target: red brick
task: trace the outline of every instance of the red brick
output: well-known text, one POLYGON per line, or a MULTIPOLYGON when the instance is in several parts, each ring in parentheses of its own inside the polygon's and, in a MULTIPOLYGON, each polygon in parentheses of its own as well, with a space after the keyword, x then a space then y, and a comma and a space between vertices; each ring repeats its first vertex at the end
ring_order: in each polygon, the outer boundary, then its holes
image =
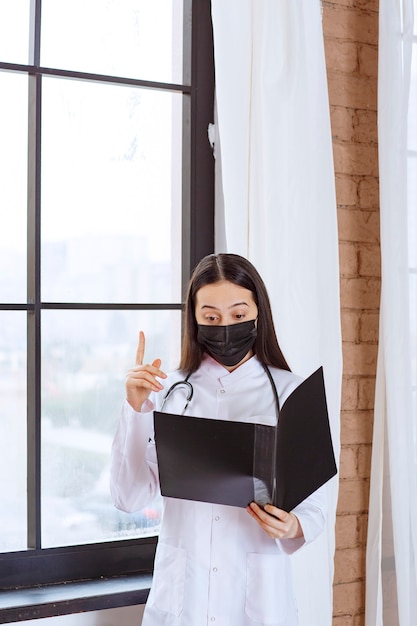
POLYGON ((333 590, 333 610, 335 616, 342 615, 354 615, 359 611, 363 612, 365 603, 365 589, 364 582, 360 581, 356 581, 354 582, 334 585, 333 590))
MULTIPOLYGON (((376 370, 377 352, 377 346, 372 344, 359 344, 343 343, 343 370, 345 374, 364 376, 370 376, 375 375, 376 370)), ((362 381, 360 379, 359 384, 359 390, 362 381)))
POLYGON ((371 211, 363 211, 355 209, 338 208, 337 214, 338 222, 339 237, 341 241, 366 243, 379 244, 380 234, 380 222, 378 213, 371 211))
POLYGON ((336 585, 340 583, 349 583, 354 581, 363 580, 365 577, 365 555, 363 550, 360 546, 355 548, 348 548, 341 550, 337 550, 335 556, 335 570, 334 581, 336 585))
POLYGON ((327 71, 329 99, 332 106, 344 106, 355 109, 364 109, 377 110, 377 82, 374 78, 353 74, 346 74, 330 69, 327 71))
POLYGON ((357 409, 359 400, 359 393, 358 378, 348 378, 344 377, 342 387, 342 399, 341 404, 343 410, 349 410, 357 409))
POLYGON ((340 282, 341 284, 341 302, 342 308, 357 309, 378 309, 380 300, 380 279, 374 278, 344 278, 342 277, 340 282))
POLYGON ((341 479, 339 485, 339 498, 337 506, 337 513, 361 513, 368 512, 369 500, 369 483, 367 480, 351 479, 347 478, 345 479, 341 479))
POLYGON ((371 443, 368 445, 362 445, 358 447, 357 466, 357 475, 361 478, 369 478, 370 476, 372 450, 371 443))
POLYGON ((368 244, 364 245, 361 245, 358 251, 358 262, 359 270, 358 272, 360 276, 364 276, 381 277, 381 267, 380 248, 379 244, 368 244))
POLYGON ((358 46, 355 42, 332 38, 326 40, 325 48, 326 64, 327 70, 331 69, 340 71, 346 73, 351 73, 359 71, 359 63, 358 46))
POLYGON ((354 126, 355 110, 347 108, 343 106, 332 106, 330 109, 330 114, 332 134, 332 138, 340 141, 351 142, 354 140, 354 126))
POLYGON ((338 174, 335 179, 336 183, 336 194, 338 206, 347 206, 356 207, 358 203, 358 186, 356 182, 353 178, 348 175, 338 174))
POLYGON ((379 0, 354 0, 353 5, 354 6, 366 10, 378 12, 379 8, 379 0))
POLYGON ((332 626, 364 626, 364 615, 361 611, 361 613, 353 615, 349 615, 333 616, 332 626))
POLYGON ((336 518, 336 550, 347 548, 362 547, 366 546, 368 519, 368 515, 363 513, 354 515, 349 513, 347 514, 338 514, 336 518))
POLYGON ((374 177, 366 177, 361 179, 358 183, 358 188, 359 206, 366 209, 370 209, 379 210, 379 182, 378 178, 374 177))
POLYGON ((378 176, 378 156, 377 147, 372 145, 343 142, 334 142, 333 147, 334 168, 336 173, 364 176, 378 176))
POLYGON ((326 11, 328 7, 329 8, 332 9, 336 6, 341 6, 354 7, 355 5, 356 0, 322 0, 322 3, 323 11, 326 11))
POLYGON ((339 494, 337 510, 339 514, 351 514, 364 512, 368 512, 369 498, 369 483, 367 480, 349 479, 341 479, 339 485, 339 494))
POLYGON ((362 514, 358 516, 358 540, 359 544, 363 545, 365 550, 366 548, 367 535, 368 527, 368 515, 366 514, 362 514))
POLYGON ((377 343, 379 335, 379 312, 365 312, 360 315, 359 324, 359 340, 362 342, 370 342, 377 343))
POLYGON ((377 14, 358 9, 328 5, 323 13, 323 30, 328 36, 330 32, 332 37, 349 41, 372 44, 376 45, 378 42, 378 29, 379 27, 377 14))
POLYGON ((378 71, 378 50, 377 46, 373 45, 361 44, 363 45, 358 46, 359 70, 360 74, 375 77, 377 77, 378 71))
POLYGON ((340 453, 340 457, 339 474, 340 478, 355 478, 357 474, 358 470, 358 446, 348 446, 342 445, 340 453))
POLYGON ((360 321, 361 319, 359 311, 342 310, 341 315, 341 321, 342 339, 344 342, 348 342, 357 343, 359 339, 360 327, 360 321))
MULTIPOLYGON (((358 410, 371 410, 374 408, 375 398, 375 376, 361 377, 358 382, 358 410)), ((375 346, 375 350, 377 350, 377 346, 375 346)), ((375 369, 375 375, 376 373, 376 367, 375 369)))
POLYGON ((357 277, 359 273, 359 257, 358 250, 356 244, 349 242, 340 242, 339 247, 339 255, 340 271, 340 275, 346 277, 357 277))
POLYGON ((359 535, 358 528, 358 516, 348 514, 346 515, 338 515, 336 519, 336 550, 347 548, 357 547, 359 543, 358 539, 359 535))
POLYGON ((324 11, 328 7, 339 6, 343 6, 364 9, 370 11, 378 11, 379 4, 379 0, 323 0, 322 3, 324 11))
POLYGON ((353 141, 360 143, 374 144, 378 144, 378 137, 377 114, 375 110, 357 110, 354 115, 352 121, 354 129, 353 134, 353 141))
POLYGON ((342 410, 341 429, 341 441, 346 445, 350 444, 371 443, 373 434, 373 410, 342 410))

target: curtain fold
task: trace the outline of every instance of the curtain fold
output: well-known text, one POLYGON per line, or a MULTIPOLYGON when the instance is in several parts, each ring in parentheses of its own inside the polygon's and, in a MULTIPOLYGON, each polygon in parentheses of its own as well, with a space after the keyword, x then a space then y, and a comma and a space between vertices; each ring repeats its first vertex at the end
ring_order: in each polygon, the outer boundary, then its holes
POLYGON ((413 0, 380 0, 379 15, 378 143, 379 151, 381 245, 382 286, 381 293, 379 345, 375 402, 367 550, 366 601, 366 626, 409 626, 417 623, 416 535, 417 521, 417 499, 416 392, 416 336, 417 320, 415 307, 417 263, 417 232, 415 227, 417 195, 414 188, 417 177, 417 138, 415 121, 417 76, 413 47, 413 0))
MULTIPOLYGON (((261 273, 269 292, 279 341, 292 370, 305 377, 323 364, 331 426, 336 458, 339 454, 340 425, 341 349, 337 221, 332 148, 320 0, 212 0, 216 86, 216 250, 238 253, 250 259, 261 273)), ((332 623, 332 593, 335 517, 338 481, 336 477, 328 484, 329 514, 327 533, 293 557, 301 626, 326 626, 332 623)))

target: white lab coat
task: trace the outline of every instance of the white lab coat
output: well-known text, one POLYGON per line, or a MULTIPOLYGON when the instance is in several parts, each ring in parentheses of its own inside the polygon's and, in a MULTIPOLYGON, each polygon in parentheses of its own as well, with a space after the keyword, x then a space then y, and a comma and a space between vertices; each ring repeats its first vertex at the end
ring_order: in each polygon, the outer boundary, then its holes
MULTIPOLYGON (((168 498, 164 498, 163 514, 155 561, 153 582, 142 622, 143 626, 298 626, 298 620, 292 582, 290 554, 306 543, 313 541, 323 530, 326 516, 326 495, 322 487, 295 509, 304 533, 304 539, 273 540, 267 535, 243 508, 168 498)), ((276 410, 271 385, 261 364, 254 356, 231 373, 210 357, 206 357, 198 370, 190 378, 195 392, 186 413, 200 417, 274 424, 276 420, 276 410)), ((112 447, 111 492, 116 507, 126 511, 136 511, 146 506, 159 488, 157 463, 154 444, 148 442, 153 436, 153 409, 159 409, 165 391, 151 396, 138 414, 125 401, 112 447)), ((288 371, 270 368, 279 394, 281 405, 302 380, 288 371)), ((185 403, 185 390, 181 386, 171 396, 163 410, 181 414, 185 403)), ((166 391, 175 381, 184 379, 182 372, 174 372, 164 382, 166 391)))

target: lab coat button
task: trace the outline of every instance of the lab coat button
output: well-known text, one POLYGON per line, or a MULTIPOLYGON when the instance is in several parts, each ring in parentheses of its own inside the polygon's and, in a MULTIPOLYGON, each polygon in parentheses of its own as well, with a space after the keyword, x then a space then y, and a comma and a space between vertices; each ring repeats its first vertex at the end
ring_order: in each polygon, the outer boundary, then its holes
POLYGON ((224 394, 226 392, 225 389, 220 389, 219 393, 224 394))
POLYGON ((221 518, 217 515, 215 518, 215 521, 219 521, 220 519, 221 518))
POLYGON ((211 617, 211 622, 214 622, 215 621, 215 617, 211 617))
POLYGON ((211 571, 216 572, 218 571, 217 567, 213 567, 213 570, 211 571))

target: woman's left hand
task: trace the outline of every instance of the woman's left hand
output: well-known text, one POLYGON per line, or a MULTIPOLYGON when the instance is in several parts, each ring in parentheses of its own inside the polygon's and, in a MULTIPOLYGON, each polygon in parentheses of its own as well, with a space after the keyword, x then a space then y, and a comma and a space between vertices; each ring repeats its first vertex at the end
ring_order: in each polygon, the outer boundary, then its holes
POLYGON ((246 509, 251 516, 271 538, 278 539, 290 539, 303 537, 303 532, 298 519, 294 513, 282 510, 272 505, 268 504, 263 509, 253 501, 246 509))

